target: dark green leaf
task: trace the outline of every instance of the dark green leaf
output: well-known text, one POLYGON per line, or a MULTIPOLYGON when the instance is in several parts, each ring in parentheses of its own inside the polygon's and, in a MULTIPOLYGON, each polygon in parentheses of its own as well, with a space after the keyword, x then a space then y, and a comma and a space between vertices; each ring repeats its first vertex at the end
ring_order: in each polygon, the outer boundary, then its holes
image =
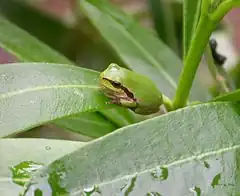
POLYGON ((237 90, 229 93, 224 94, 213 99, 212 101, 226 101, 239 102, 240 100, 240 89, 237 90))
MULTIPOLYGON (((181 60, 164 44, 150 31, 142 27, 131 17, 125 14, 119 9, 110 4, 105 0, 79 0, 80 7, 81 9, 99 31, 103 37, 112 47, 116 51, 118 56, 120 57, 127 67, 137 72, 145 75, 152 79, 164 94, 170 97, 174 96, 176 87, 182 64, 181 60)), ((195 83, 194 91, 202 92, 195 97, 196 93, 192 94, 193 99, 203 100, 207 99, 208 92, 200 87, 200 83, 195 83)))
POLYGON ((238 186, 239 170, 239 163, 240 136, 239 132, 240 124, 240 105, 231 103, 210 103, 206 104, 193 106, 175 111, 162 116, 150 119, 134 125, 122 128, 113 133, 96 140, 81 148, 52 163, 47 167, 42 170, 34 177, 28 190, 30 193, 37 188, 46 187, 51 187, 55 194, 68 193, 81 195, 79 194, 84 191, 99 191, 104 195, 113 195, 122 194, 127 191, 134 195, 146 195, 150 192, 158 192, 163 195, 191 195, 193 191, 196 193, 203 192, 207 195, 219 195, 219 193, 226 193, 223 195, 232 195, 238 186))
POLYGON ((101 113, 104 116, 108 119, 112 121, 114 124, 119 125, 120 125, 120 127, 126 126, 137 122, 138 121, 144 120, 148 117, 135 114, 131 111, 126 112, 126 109, 124 108, 120 108, 117 110, 112 109, 108 110, 102 110, 101 113))
POLYGON ((62 56, 62 55, 48 47, 46 44, 44 44, 29 34, 8 21, 5 18, 0 15, 0 47, 4 48, 5 50, 14 55, 21 61, 30 62, 28 61, 38 62, 42 62, 63 63, 72 64, 68 59, 62 56))
POLYGON ((125 14, 120 10, 103 0, 84 0, 80 2, 80 7, 106 40, 113 48, 124 62, 128 68, 145 75, 153 79, 160 89, 169 96, 175 94, 176 83, 175 78, 178 78, 181 67, 181 60, 164 44, 151 32, 143 28, 130 17, 125 14))
POLYGON ((61 50, 63 46, 63 41, 65 45, 68 40, 68 34, 71 30, 66 27, 61 21, 44 13, 37 9, 32 6, 28 5, 29 3, 25 0, 0 0, 0 13, 4 16, 10 21, 17 25, 48 45, 58 50, 61 50))
POLYGON ((176 33, 178 33, 175 28, 174 14, 173 11, 173 3, 172 1, 160 0, 148 0, 148 2, 153 20, 156 32, 163 42, 169 46, 173 51, 178 54, 179 52, 178 44, 178 40, 176 38, 176 33))
MULTIPOLYGON (((97 113, 80 113, 82 114, 75 115, 70 118, 69 117, 61 119, 54 121, 54 124, 58 125, 68 130, 88 136, 92 138, 95 138, 100 137, 110 132, 108 131, 110 130, 114 130, 115 128, 119 126, 113 126, 115 125, 111 123, 113 122, 108 122, 105 118, 97 113)), ((129 124, 129 123, 130 122, 126 123, 129 124)))

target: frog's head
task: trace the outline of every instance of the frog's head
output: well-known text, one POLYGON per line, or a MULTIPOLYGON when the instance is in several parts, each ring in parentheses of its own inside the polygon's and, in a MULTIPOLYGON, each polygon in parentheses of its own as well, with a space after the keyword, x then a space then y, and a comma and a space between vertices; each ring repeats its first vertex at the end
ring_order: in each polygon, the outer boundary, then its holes
POLYGON ((106 70, 103 71, 100 75, 100 82, 101 86, 109 91, 109 92, 112 91, 112 92, 121 94, 125 93, 122 87, 121 80, 121 79, 123 75, 122 68, 116 64, 112 63, 111 63, 106 70))
POLYGON ((124 69, 122 68, 116 64, 115 63, 111 63, 106 70, 103 71, 100 76, 101 79, 106 79, 111 81, 115 81, 116 82, 121 83, 121 78, 122 78, 124 73, 123 72, 122 70, 124 69))

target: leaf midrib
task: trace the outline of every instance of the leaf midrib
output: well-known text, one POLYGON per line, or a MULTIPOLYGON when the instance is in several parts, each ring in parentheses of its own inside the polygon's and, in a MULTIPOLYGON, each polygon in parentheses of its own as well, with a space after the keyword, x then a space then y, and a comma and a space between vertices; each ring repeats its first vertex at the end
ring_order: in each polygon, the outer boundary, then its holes
POLYGON ((165 70, 162 66, 159 65, 159 64, 156 59, 152 57, 149 52, 146 51, 142 45, 133 39, 131 34, 126 30, 127 31, 123 31, 121 28, 122 33, 126 35, 126 38, 127 36, 140 51, 143 55, 145 55, 150 62, 156 67, 159 72, 163 74, 163 75, 170 84, 176 89, 177 85, 175 81, 172 78, 165 70))
MULTIPOLYGON (((201 155, 194 155, 190 157, 188 157, 175 161, 172 162, 167 164, 157 165, 160 166, 165 167, 167 168, 172 167, 176 165, 184 164, 189 162, 195 160, 203 159, 207 157, 212 156, 219 154, 221 154, 227 152, 231 150, 238 150, 236 149, 240 148, 240 145, 234 145, 230 147, 224 147, 217 150, 214 150, 200 154, 201 155)), ((153 171, 154 167, 150 168, 145 168, 147 169, 139 172, 134 172, 136 173, 121 176, 118 178, 111 180, 103 181, 105 182, 96 183, 99 187, 102 186, 106 185, 110 183, 118 182, 118 181, 126 179, 126 176, 129 177, 139 175, 145 174, 143 173, 153 171)), ((77 195, 77 193, 81 192, 83 190, 81 189, 73 193, 77 195)))
POLYGON ((40 86, 32 88, 20 89, 16 91, 9 92, 0 94, 0 99, 10 98, 17 95, 22 95, 20 94, 26 93, 38 91, 53 89, 71 88, 84 88, 95 89, 99 89, 99 87, 98 86, 88 85, 79 85, 67 84, 65 85, 60 85, 44 86, 40 86))

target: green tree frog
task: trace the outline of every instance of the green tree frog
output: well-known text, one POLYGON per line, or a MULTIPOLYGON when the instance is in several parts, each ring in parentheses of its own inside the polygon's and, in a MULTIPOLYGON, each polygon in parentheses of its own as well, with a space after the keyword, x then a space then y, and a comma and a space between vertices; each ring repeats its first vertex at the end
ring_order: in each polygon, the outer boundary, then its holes
POLYGON ((144 76, 137 73, 121 67, 116 64, 112 63, 109 67, 100 74, 100 85, 102 90, 105 95, 111 99, 110 103, 117 104, 130 109, 134 111, 135 113, 143 115, 147 115, 152 114, 158 112, 163 101, 162 94, 151 80, 144 76))

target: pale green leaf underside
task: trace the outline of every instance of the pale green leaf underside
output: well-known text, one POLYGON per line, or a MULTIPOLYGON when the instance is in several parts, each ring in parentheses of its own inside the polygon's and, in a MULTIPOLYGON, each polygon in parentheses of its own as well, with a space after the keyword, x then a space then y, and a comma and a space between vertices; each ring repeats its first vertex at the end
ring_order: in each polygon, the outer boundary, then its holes
MULTIPOLYGON (((158 166, 164 166, 170 171, 176 171, 168 176, 176 176, 184 194, 195 185, 204 189, 209 186, 209 181, 203 178, 207 166, 203 169, 196 170, 197 167, 203 166, 205 159, 215 172, 221 170, 223 179, 228 178, 228 173, 235 172, 235 167, 231 167, 224 173, 224 165, 232 164, 237 161, 234 154, 238 152, 240 142, 240 136, 239 132, 240 124, 240 105, 231 103, 209 103, 207 104, 193 106, 183 109, 130 126, 126 127, 95 141, 72 153, 58 160, 39 173, 43 178, 36 176, 33 182, 39 183, 31 187, 30 192, 36 187, 49 185, 44 177, 49 176, 49 184, 55 192, 61 193, 61 191, 76 193, 80 193, 84 188, 96 185, 102 187, 103 191, 112 190, 117 182, 118 192, 123 184, 118 182, 125 178, 133 178, 136 173, 141 180, 146 180, 146 184, 150 183, 149 169, 154 171, 158 166), (188 176, 184 180, 180 177, 188 171, 188 176), (55 176, 59 173, 65 176, 63 178, 55 176), (56 182, 63 189, 59 190, 56 186, 56 182), (52 179, 50 175, 54 175, 54 182, 50 180, 52 179), (179 171, 180 167, 185 169, 179 171), (229 159, 223 156, 230 156, 229 159), (216 161, 220 159, 224 161, 216 161), (196 181, 196 184, 191 183, 196 181), (199 177, 194 178, 195 175, 199 177)), ((170 185, 165 187, 161 185, 164 191, 169 193, 176 181, 169 181, 170 185)), ((229 184, 225 183, 225 188, 233 187, 237 186, 231 182, 229 184)), ((149 190, 143 187, 142 191, 149 190)), ((233 174, 233 178, 237 177, 233 174)))
MULTIPOLYGON (((0 47, 1 47, 18 58, 19 61, 24 62, 39 62, 58 63, 62 63, 73 64, 68 59, 34 37, 25 31, 21 29, 4 18, 5 17, 0 16, 0 47)), ((72 121, 72 117, 66 118, 65 117, 64 122, 59 123, 63 127, 67 129, 72 131, 77 132, 91 136, 98 137, 110 132, 119 127, 123 125, 127 125, 135 122, 134 117, 124 117, 130 115, 129 111, 125 109, 123 112, 118 110, 113 109, 103 112, 109 114, 110 116, 112 111, 115 113, 116 120, 120 118, 124 120, 115 124, 110 121, 97 112, 93 112, 90 114, 85 115, 87 116, 82 115, 82 118, 78 118, 78 121, 74 120, 75 121, 74 126, 69 126, 69 122, 72 121), (92 124, 92 126, 87 126, 82 119, 87 117, 92 124), (102 126, 95 128, 95 123, 100 123, 104 126, 102 126), (90 133, 93 131, 94 129, 94 133, 90 133)), ((43 90, 48 90, 46 88, 55 88, 49 86, 47 87, 37 87, 43 90)), ((65 84, 61 86, 54 86, 58 89, 60 87, 65 88, 69 88, 65 84)), ((71 74, 66 77, 70 78, 71 74)), ((71 82, 67 85, 72 85, 71 82)), ((27 89, 31 91, 34 89, 27 89)), ((22 92, 18 91, 17 94, 22 92)), ((18 83, 21 81, 15 81, 18 83)), ((79 86, 73 89, 81 87, 79 86)), ((14 131, 19 131, 18 129, 14 131)))
MULTIPOLYGON (((1 137, 10 135, 17 132, 27 130, 33 127, 61 118, 84 112, 90 112, 116 106, 104 104, 108 101, 99 88, 99 74, 96 72, 73 66, 56 64, 42 63, 17 63, 13 64, 0 65, 0 82, 3 86, 0 90, 0 135, 1 137)), ((105 133, 109 133, 107 129, 105 133)))
POLYGON ((85 143, 69 141, 60 140, 40 139, 0 139, 0 153, 1 157, 0 166, 0 189, 1 195, 5 196, 14 195, 18 195, 19 191, 22 191, 22 187, 16 184, 12 183, 12 174, 10 168, 15 166, 25 161, 32 161, 41 164, 46 165, 59 158, 83 146, 85 143))

